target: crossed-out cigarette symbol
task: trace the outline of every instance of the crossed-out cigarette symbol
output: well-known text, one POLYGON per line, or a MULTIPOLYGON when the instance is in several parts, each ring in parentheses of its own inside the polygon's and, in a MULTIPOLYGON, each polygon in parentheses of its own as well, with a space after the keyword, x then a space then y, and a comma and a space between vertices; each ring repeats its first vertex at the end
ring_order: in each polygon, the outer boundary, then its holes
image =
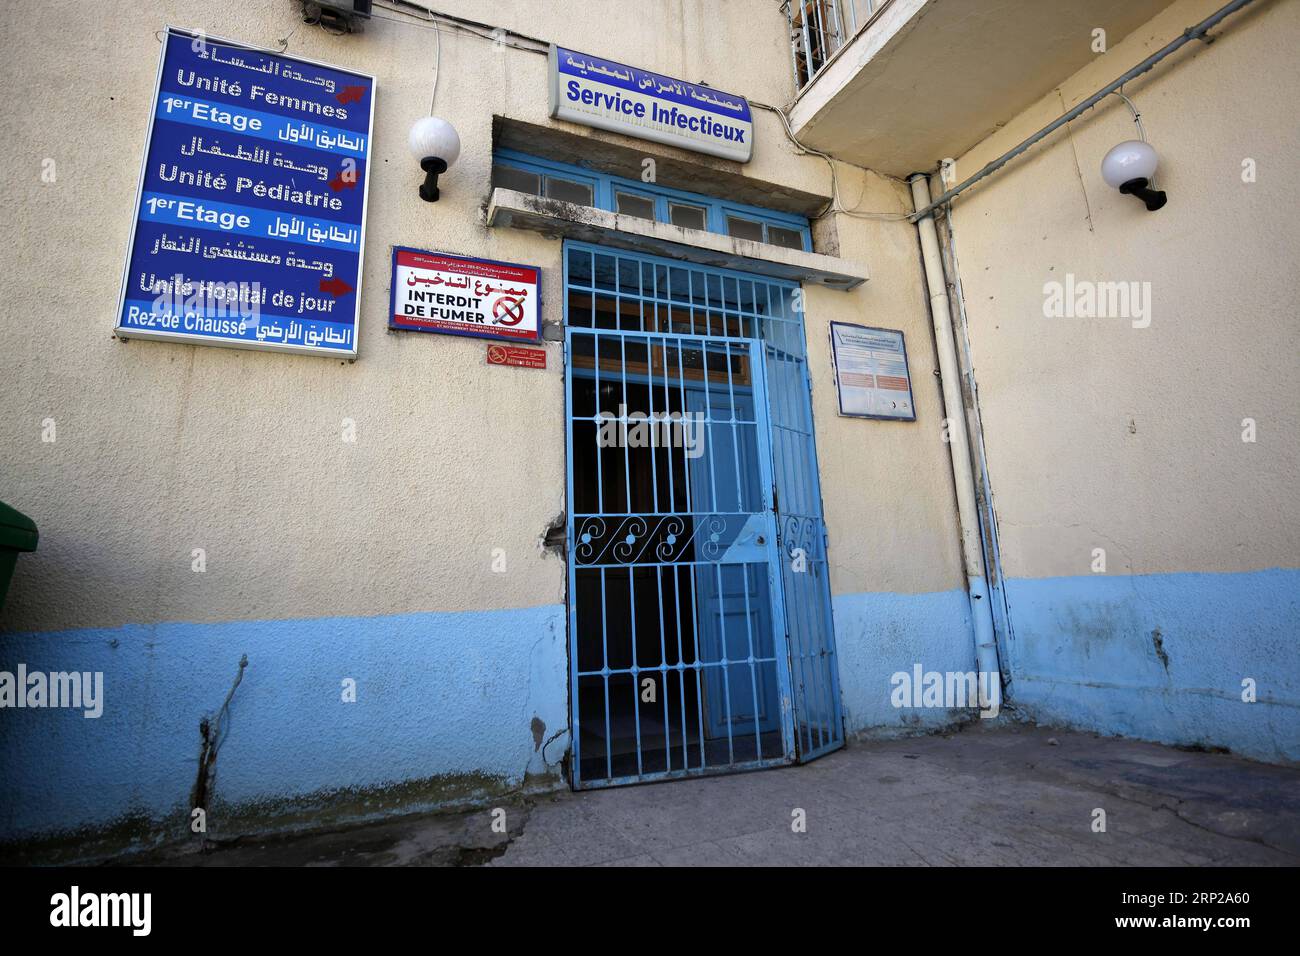
POLYGON ((494 324, 500 324, 510 326, 518 325, 525 317, 522 300, 508 296, 502 296, 493 304, 494 324))

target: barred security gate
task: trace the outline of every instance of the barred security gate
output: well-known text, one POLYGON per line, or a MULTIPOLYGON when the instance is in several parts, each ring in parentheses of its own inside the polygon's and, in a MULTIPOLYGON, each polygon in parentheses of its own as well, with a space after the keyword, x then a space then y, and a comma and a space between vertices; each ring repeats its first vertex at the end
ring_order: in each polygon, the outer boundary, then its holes
POLYGON ((781 572, 785 605, 788 651, 792 669, 793 715, 797 753, 806 761, 839 748, 843 743, 843 724, 831 609, 825 528, 816 455, 803 322, 798 314, 786 309, 763 320, 776 501, 774 505, 782 548, 781 572))
POLYGON ((575 787, 592 787, 758 767, 809 759, 842 745, 842 728, 802 321, 793 309, 794 283, 565 242, 570 677, 575 787))

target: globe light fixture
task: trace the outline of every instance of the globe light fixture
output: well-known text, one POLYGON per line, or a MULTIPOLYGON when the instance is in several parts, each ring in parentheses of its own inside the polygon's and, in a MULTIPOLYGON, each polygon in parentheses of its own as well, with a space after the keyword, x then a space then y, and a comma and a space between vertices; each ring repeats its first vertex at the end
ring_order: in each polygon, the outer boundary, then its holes
POLYGON ((426 176, 419 190, 420 197, 427 202, 436 202, 439 197, 438 176, 446 172, 459 156, 461 147, 459 136, 452 125, 439 117, 427 116, 416 121, 410 131, 408 141, 410 149, 426 176))
POLYGON ((1157 152, 1146 142, 1139 140, 1129 140, 1121 143, 1111 149, 1103 159, 1101 166, 1102 176, 1106 183, 1125 194, 1133 195, 1145 202, 1148 211, 1160 210, 1167 202, 1167 193, 1149 188, 1158 164, 1157 152))

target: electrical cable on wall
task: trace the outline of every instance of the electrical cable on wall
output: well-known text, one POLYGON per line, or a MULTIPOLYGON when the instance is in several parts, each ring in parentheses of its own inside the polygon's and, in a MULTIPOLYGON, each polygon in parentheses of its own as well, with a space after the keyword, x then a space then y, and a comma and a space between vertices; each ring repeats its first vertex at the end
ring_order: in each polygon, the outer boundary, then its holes
MULTIPOLYGON (((275 41, 279 46, 278 53, 283 53, 287 50, 289 41, 296 32, 296 28, 290 30, 286 36, 279 38, 275 41)), ((164 30, 157 30, 153 32, 154 39, 160 44, 164 42, 163 34, 164 30)))
POLYGON ((415 21, 377 15, 372 11, 372 18, 398 24, 430 29, 423 21, 431 21, 466 35, 526 52, 542 55, 549 55, 549 45, 546 41, 503 28, 495 27, 440 12, 426 6, 404 0, 395 0, 394 4, 375 4, 380 8, 408 17, 416 17, 415 21), (528 46, 509 40, 510 36, 537 46, 528 46), (474 28, 479 27, 492 31, 487 35, 474 28), (413 11, 418 11, 426 16, 418 17, 413 11))
MULTIPOLYGON (((425 14, 430 26, 425 29, 432 29, 435 34, 435 48, 433 84, 430 103, 429 115, 433 117, 441 68, 441 32, 438 27, 438 21, 433 10, 411 4, 425 14)), ((385 17, 378 17, 378 19, 404 25, 421 25, 385 17)), ((396 12, 411 15, 395 7, 386 7, 396 12)))
POLYGON ((433 85, 430 102, 429 115, 433 117, 441 69, 441 32, 438 28, 437 22, 433 15, 432 11, 426 11, 433 30, 435 34, 435 49, 433 85))
POLYGON ((435 25, 434 29, 436 41, 435 48, 434 78, 429 111, 431 117, 434 113, 434 107, 436 100, 437 90, 441 72, 440 60, 441 56, 441 33, 435 25))
MULTIPOLYGON (((1141 114, 1134 103, 1123 91, 1123 86, 1112 92, 1123 100, 1132 114, 1134 123, 1135 123, 1140 141, 1146 143, 1147 139, 1143 123, 1142 124, 1141 114)), ((1152 189, 1156 188, 1156 182, 1154 172, 1150 178, 1149 184, 1152 189)))
MULTIPOLYGON (((1190 42, 1199 41, 1207 44, 1213 42, 1213 37, 1207 38, 1210 30, 1222 23, 1225 19, 1249 6, 1255 0, 1233 0, 1198 23, 1189 27, 1163 47, 1056 119, 989 163, 965 181, 949 189, 910 216, 913 221, 918 221, 950 202, 965 190, 991 175, 1063 126, 1100 103, 1110 94, 1120 91, 1125 84, 1153 69, 1166 58, 1190 42)), ((1139 118, 1135 107, 1124 97, 1135 114, 1135 121, 1139 118)))
MULTIPOLYGON (((407 0, 394 0, 394 4, 375 3, 377 7, 408 17, 416 17, 415 10, 426 16, 415 19, 398 19, 371 14, 375 18, 398 24, 434 30, 439 39, 435 55, 434 94, 436 98, 440 55, 440 24, 467 35, 531 53, 549 55, 549 45, 546 41, 509 30, 455 17, 407 0), (508 41, 506 37, 513 37, 538 45, 542 48, 523 45, 508 41), (481 33, 475 27, 491 30, 490 34, 481 33)), ((826 205, 810 218, 815 220, 822 218, 832 211, 854 218, 890 222, 907 220, 912 214, 862 211, 847 207, 840 198, 836 161, 828 154, 807 146, 799 141, 792 130, 786 113, 778 107, 750 100, 752 106, 774 112, 779 118, 786 136, 801 154, 809 154, 823 158, 829 165, 831 177, 831 196, 826 205)), ((876 173, 901 183, 902 179, 885 174, 876 173)), ((434 111, 431 101, 430 114, 434 111)))
MULTIPOLYGON (((332 36, 345 36, 350 32, 345 20, 341 21, 343 25, 332 28, 326 19, 324 9, 314 4, 303 3, 303 18, 306 23, 320 27, 323 31, 332 36), (311 12, 314 7, 315 15, 313 19, 311 12)), ((337 24, 340 20, 336 18, 332 21, 337 24)))
MULTIPOLYGON (((809 218, 820 219, 829 212, 834 211, 851 217, 879 221, 901 221, 909 218, 910 214, 900 213, 864 212, 846 207, 840 198, 836 162, 829 154, 807 146, 798 140, 791 127, 786 113, 781 108, 750 100, 751 105, 777 114, 787 137, 800 153, 818 156, 827 161, 831 175, 831 198, 823 209, 809 218)), ((897 177, 887 176, 886 177, 901 182, 897 177)))
POLYGON ((1147 138, 1145 132, 1141 119, 1141 115, 1132 100, 1123 92, 1123 88, 1121 87, 1114 91, 1114 95, 1118 96, 1126 103, 1132 114, 1139 135, 1139 139, 1143 142, 1147 142, 1147 138))

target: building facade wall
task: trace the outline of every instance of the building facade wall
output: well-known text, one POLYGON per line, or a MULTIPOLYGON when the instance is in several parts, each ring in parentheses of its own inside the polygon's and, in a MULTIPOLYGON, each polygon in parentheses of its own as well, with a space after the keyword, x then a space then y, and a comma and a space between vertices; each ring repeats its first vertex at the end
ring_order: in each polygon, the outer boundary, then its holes
MULTIPOLYGON (((397 806, 442 805, 528 785, 559 786, 568 710, 564 560, 542 544, 545 531, 566 510, 562 347, 549 341, 546 371, 486 368, 480 341, 386 331, 391 246, 404 245, 541 266, 545 323, 561 322, 561 244, 535 234, 486 227, 494 115, 608 140, 618 138, 547 119, 545 58, 444 29, 435 112, 457 126, 464 148, 433 207, 415 196, 420 174, 406 147, 409 125, 428 112, 435 67, 434 33, 388 11, 358 35, 338 38, 302 23, 294 3, 271 1, 237 5, 187 0, 88 14, 84 4, 53 2, 11 23, 0 42, 11 103, 0 121, 7 175, 0 187, 12 267, 0 274, 11 369, 0 383, 0 497, 38 521, 40 550, 21 558, 3 615, 0 667, 105 672, 105 717, 63 711, 8 711, 0 744, 0 841, 117 827, 129 837, 188 814, 200 750, 199 721, 217 712, 247 654, 217 763, 211 830, 228 833, 305 813, 358 817, 397 806), (376 75, 377 89, 358 362, 112 338, 117 286, 125 254, 163 26, 170 24, 289 53, 376 75), (357 703, 341 704, 340 681, 357 681, 357 703), (41 442, 43 420, 55 419, 57 441, 41 442), (341 441, 343 419, 355 422, 356 443, 341 441), (56 161, 56 181, 40 179, 45 158, 56 161), (506 572, 493 572, 493 549, 505 552, 506 572), (191 570, 196 548, 206 552, 206 571, 191 570)), ((809 289, 807 328, 845 710, 850 732, 941 723, 889 707, 889 675, 921 661, 927 669, 968 670, 973 664, 935 362, 913 226, 837 215, 828 225, 841 256, 869 264, 874 278, 851 293, 809 289), (837 418, 828 341, 832 319, 905 330, 919 422, 899 425, 837 418)), ((777 104, 791 96, 783 18, 766 4, 695 0, 642 4, 629 16, 611 3, 448 1, 439 9, 777 104)), ((742 169, 657 147, 646 150, 825 196, 831 193, 827 162, 794 151, 774 114, 757 109, 755 160, 742 169)), ((904 184, 841 165, 840 191, 858 209, 901 213, 909 207, 904 184)))
MULTIPOLYGON (((1294 433, 1300 394, 1296 263, 1300 248, 1290 196, 1300 148, 1294 42, 1300 31, 1300 2, 1258 3, 1227 22, 1212 45, 1193 43, 1126 87, 1162 160, 1156 176, 1169 204, 1155 214, 1103 183, 1098 169, 1107 149, 1137 134, 1128 108, 1114 96, 954 202, 953 227, 998 526, 1011 632, 1006 638, 1014 702, 1038 717, 1174 743, 1222 746, 1264 759, 1300 759, 1300 525, 1295 508, 1300 452, 1294 433), (1128 317, 1047 317, 1048 283, 1065 283, 1068 274, 1077 282, 1137 282, 1150 311, 1128 317), (1254 679, 1258 701, 1244 704, 1242 681, 1254 679), (1243 441, 1249 419, 1255 423, 1256 441, 1243 441), (1105 549, 1105 571, 1097 570, 1095 549, 1105 549)), ((957 179, 964 179, 1220 7, 1214 0, 1179 0, 955 162, 957 179)))

